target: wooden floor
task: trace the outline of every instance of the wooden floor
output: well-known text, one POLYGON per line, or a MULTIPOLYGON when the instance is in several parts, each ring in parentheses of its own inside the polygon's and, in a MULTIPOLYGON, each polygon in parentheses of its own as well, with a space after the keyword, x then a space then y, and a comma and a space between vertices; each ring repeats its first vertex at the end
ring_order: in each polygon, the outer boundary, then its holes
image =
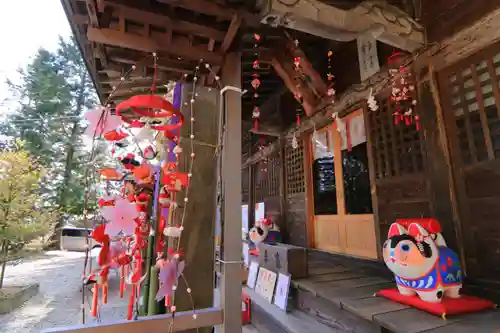
POLYGON ((309 255, 309 277, 305 279, 292 280, 292 285, 295 289, 295 306, 301 310, 317 317, 321 322, 329 324, 329 316, 335 327, 339 326, 339 320, 330 314, 336 308, 350 313, 361 319, 356 322, 349 318, 343 321, 346 331, 357 332, 371 332, 370 326, 378 328, 374 331, 410 333, 426 332, 439 333, 459 333, 463 332, 490 333, 500 330, 500 309, 491 310, 476 314, 452 317, 447 320, 386 299, 373 296, 376 292, 382 289, 395 287, 395 283, 389 275, 374 264, 373 267, 363 267, 347 264, 349 260, 336 260, 325 256, 321 257, 309 255), (370 323, 367 327, 363 322, 370 323))

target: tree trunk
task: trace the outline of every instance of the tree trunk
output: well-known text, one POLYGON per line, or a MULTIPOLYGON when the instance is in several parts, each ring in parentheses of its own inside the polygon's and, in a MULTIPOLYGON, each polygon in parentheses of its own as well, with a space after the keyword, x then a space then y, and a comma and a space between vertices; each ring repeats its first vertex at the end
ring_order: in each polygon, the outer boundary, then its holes
POLYGON ((7 261, 8 250, 9 244, 7 240, 4 240, 2 245, 1 248, 1 252, 2 256, 0 258, 2 259, 0 271, 0 290, 3 286, 3 283, 7 261))
MULTIPOLYGON (((75 143, 77 138, 79 126, 79 121, 77 120, 72 123, 71 133, 66 148, 66 156, 65 167, 63 177, 63 181, 59 190, 59 196, 57 202, 57 206, 61 209, 65 206, 64 200, 67 186, 69 185, 71 178, 72 164, 75 151, 75 143)), ((50 237, 48 246, 52 248, 58 248, 60 243, 61 230, 64 223, 63 216, 60 216, 55 225, 51 236, 50 237)), ((75 115, 81 115, 84 104, 84 97, 85 87, 84 83, 86 79, 86 73, 82 78, 82 83, 78 92, 75 115)))

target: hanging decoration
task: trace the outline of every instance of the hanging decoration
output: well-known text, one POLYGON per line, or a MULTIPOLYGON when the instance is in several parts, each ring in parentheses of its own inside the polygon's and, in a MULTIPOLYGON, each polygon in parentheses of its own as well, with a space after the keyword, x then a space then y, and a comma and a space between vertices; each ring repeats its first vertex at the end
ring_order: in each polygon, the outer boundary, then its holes
MULTIPOLYGON (((102 294, 102 304, 106 304, 108 295, 108 277, 110 270, 118 270, 121 277, 119 293, 122 298, 129 289, 129 300, 127 319, 131 320, 138 311, 143 282, 150 277, 149 258, 142 257, 150 242, 154 240, 154 257, 159 258, 156 265, 160 271, 159 277, 160 289, 157 296, 163 296, 170 312, 175 313, 174 294, 185 265, 179 245, 186 218, 186 210, 182 214, 180 225, 172 225, 172 213, 177 208, 176 197, 184 191, 183 204, 187 204, 195 156, 194 145, 194 106, 197 95, 196 88, 200 66, 196 67, 193 78, 193 89, 190 104, 189 138, 181 142, 179 130, 184 124, 184 118, 180 111, 180 82, 175 85, 173 102, 156 95, 157 57, 153 52, 154 66, 154 77, 150 95, 135 96, 117 105, 115 115, 110 99, 118 87, 114 87, 105 107, 101 107, 89 112, 86 117, 90 124, 85 132, 94 140, 101 137, 113 146, 112 155, 116 147, 126 147, 130 150, 115 159, 120 167, 106 167, 98 170, 99 180, 106 182, 106 194, 99 198, 98 203, 102 222, 95 225, 92 234, 95 241, 102 244, 98 256, 97 267, 90 267, 85 264, 84 273, 85 281, 95 281, 90 315, 98 316, 99 298, 102 294), (187 172, 178 171, 178 163, 185 141, 190 149, 187 172), (167 156, 163 156, 163 151, 158 152, 154 145, 160 131, 164 141, 168 142, 167 156), (109 194, 109 181, 123 185, 120 193, 109 194), (167 250, 165 237, 176 239, 177 243, 167 250)), ((86 206, 88 202, 88 196, 91 178, 86 174, 86 206)), ((135 64, 120 80, 120 85, 132 71, 136 69, 135 64)), ((221 80, 211 69, 209 64, 204 65, 214 75, 217 83, 221 80)), ((194 308, 191 290, 184 279, 191 302, 194 308)), ((90 162, 92 162, 95 154, 95 145, 93 145, 90 162)), ((82 304, 83 317, 85 318, 85 305, 82 304)), ((85 221, 87 218, 87 208, 84 208, 85 221)), ((193 320, 198 316, 194 312, 193 320)))
POLYGON ((404 121, 407 126, 415 122, 416 129, 418 130, 420 126, 420 117, 414 113, 415 107, 417 103, 414 78, 412 74, 411 70, 407 64, 409 60, 407 55, 401 52, 397 52, 388 57, 388 63, 390 79, 391 93, 391 102, 395 104, 393 116, 394 116, 394 123, 397 125, 400 121, 404 121))
POLYGON ((261 84, 260 77, 258 70, 260 68, 259 51, 258 49, 261 38, 260 34, 254 33, 254 60, 252 64, 253 70, 251 85, 253 89, 253 96, 252 94, 254 108, 252 113, 253 123, 253 127, 256 132, 258 130, 260 115, 259 101, 259 97, 258 90, 261 84))
POLYGON ((379 108, 376 100, 373 94, 373 90, 371 87, 370 90, 369 95, 367 100, 368 108, 372 111, 374 112, 378 110, 378 108, 379 108))
POLYGON ((331 103, 334 104, 335 102, 335 98, 336 92, 334 88, 334 81, 335 77, 332 72, 332 61, 333 51, 329 50, 327 54, 328 59, 327 70, 327 79, 328 83, 327 90, 327 95, 332 98, 331 99, 331 103))

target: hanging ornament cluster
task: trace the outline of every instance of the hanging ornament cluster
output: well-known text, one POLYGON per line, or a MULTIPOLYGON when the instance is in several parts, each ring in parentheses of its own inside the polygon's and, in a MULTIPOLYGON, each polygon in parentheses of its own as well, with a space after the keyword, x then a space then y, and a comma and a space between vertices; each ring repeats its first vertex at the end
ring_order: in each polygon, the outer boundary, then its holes
POLYGON ((258 48, 260 43, 261 37, 258 33, 254 33, 254 59, 252 64, 253 70, 251 85, 253 89, 253 96, 252 94, 254 108, 252 114, 253 122, 253 126, 254 130, 258 131, 258 126, 260 115, 260 111, 258 99, 259 97, 258 90, 261 84, 260 77, 258 70, 260 67, 259 53, 258 48))
MULTIPOLYGON (((177 208, 176 197, 184 190, 184 204, 188 203, 189 185, 192 174, 195 155, 194 148, 194 105, 197 94, 195 91, 200 65, 195 68, 193 80, 193 91, 188 104, 191 109, 189 126, 190 157, 187 173, 178 171, 178 161, 183 150, 178 130, 184 125, 184 117, 179 110, 181 87, 179 83, 175 86, 174 99, 172 103, 156 94, 157 56, 153 53, 154 65, 154 78, 150 94, 134 96, 118 105, 112 110, 111 103, 88 112, 85 117, 90 123, 85 133, 94 140, 101 137, 113 145, 112 155, 115 148, 125 147, 129 149, 127 153, 115 158, 119 166, 102 168, 98 172, 102 180, 106 182, 106 193, 99 198, 98 203, 102 223, 95 225, 92 232, 92 238, 103 246, 96 257, 98 266, 84 272, 85 281, 94 282, 91 314, 95 318, 98 314, 99 294, 102 289, 102 305, 107 303, 109 271, 116 270, 120 272, 120 297, 124 296, 126 290, 130 289, 127 319, 131 320, 138 306, 142 284, 151 272, 143 269, 147 267, 143 254, 153 236, 155 241, 153 255, 158 258, 155 266, 159 271, 159 288, 156 299, 165 299, 165 303, 171 313, 176 311, 172 298, 185 264, 181 259, 182 253, 178 246, 185 220, 185 209, 182 215, 181 224, 172 225, 173 210, 177 208), (168 156, 160 162, 159 155, 154 148, 156 139, 161 132, 168 146, 168 156), (119 193, 109 194, 109 182, 114 182, 121 186, 119 193), (178 240, 176 248, 166 247, 166 237, 178 240), (125 143, 130 138, 132 145, 125 143)), ((191 295, 191 289, 187 285, 187 293, 191 295)), ((113 87, 112 96, 118 87, 113 87)), ((126 80, 124 75, 119 82, 126 80)), ((206 68, 210 69, 210 65, 205 64, 206 68)), ((135 70, 135 64, 130 71, 135 70)))
POLYGON ((328 60, 327 67, 327 79, 328 83, 327 88, 327 95, 332 98, 331 99, 332 105, 335 101, 334 97, 335 99, 336 92, 334 88, 334 81, 335 77, 332 72, 332 61, 333 51, 329 50, 327 54, 327 62, 328 60))
POLYGON ((415 122, 416 129, 418 130, 420 126, 419 121, 419 116, 415 114, 415 107, 417 103, 414 78, 410 69, 407 65, 409 62, 409 57, 405 54, 401 52, 396 52, 388 58, 389 75, 391 90, 391 102, 395 104, 393 116, 394 116, 394 123, 397 124, 401 121, 404 121, 407 126, 415 122))

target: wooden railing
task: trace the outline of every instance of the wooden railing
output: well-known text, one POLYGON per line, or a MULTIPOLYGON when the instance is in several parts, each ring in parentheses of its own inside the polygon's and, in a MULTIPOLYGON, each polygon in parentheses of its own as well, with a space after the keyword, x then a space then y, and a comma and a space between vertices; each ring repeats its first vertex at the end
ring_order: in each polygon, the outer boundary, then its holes
POLYGON ((175 320, 173 320, 172 314, 168 314, 152 316, 141 317, 137 320, 133 321, 124 320, 111 322, 103 324, 85 325, 79 325, 66 328, 53 328, 41 331, 44 333, 125 333, 146 332, 165 333, 176 332, 205 327, 211 327, 223 324, 223 313, 221 309, 217 308, 207 308, 202 310, 179 312, 175 314, 175 320), (193 314, 196 314, 196 318, 194 318, 193 314))

